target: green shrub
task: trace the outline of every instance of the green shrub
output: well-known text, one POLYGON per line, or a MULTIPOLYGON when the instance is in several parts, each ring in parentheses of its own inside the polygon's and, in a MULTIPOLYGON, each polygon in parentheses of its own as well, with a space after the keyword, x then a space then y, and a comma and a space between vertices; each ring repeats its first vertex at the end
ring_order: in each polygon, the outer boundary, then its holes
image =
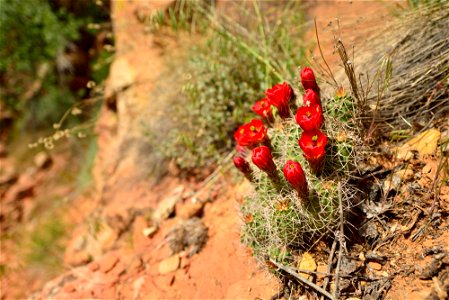
POLYGON ((80 20, 77 20, 65 10, 53 11, 48 1, 40 0, 24 1, 16 0, 0 0, 0 26, 2 29, 0 35, 0 71, 4 72, 11 69, 17 72, 29 72, 34 73, 38 64, 55 58, 59 51, 62 51, 68 41, 76 39, 79 35, 78 30, 81 24, 80 20))
MULTIPOLYGON (((159 152, 163 153, 166 159, 174 160, 181 169, 188 170, 208 166, 217 162, 223 154, 230 151, 233 145, 233 133, 237 126, 250 118, 251 107, 255 101, 264 97, 263 91, 274 83, 295 78, 296 66, 303 62, 304 47, 301 43, 303 34, 303 16, 299 4, 293 2, 273 5, 246 2, 226 3, 226 10, 217 16, 213 15, 207 10, 195 6, 210 29, 206 34, 206 42, 193 48, 186 66, 178 66, 188 78, 169 112, 173 121, 171 130, 160 139, 163 143, 159 147, 159 152), (229 11, 240 11, 230 15, 229 11)), ((196 24, 200 22, 196 14, 196 24)))
POLYGON ((62 239, 66 231, 65 226, 60 217, 55 215, 48 219, 40 221, 34 229, 24 243, 26 247, 26 263, 49 267, 50 268, 58 269, 62 267, 62 257, 64 250, 62 239))
MULTIPOLYGON (((94 33, 87 30, 87 25, 92 22, 109 20, 105 10, 92 2, 81 1, 74 3, 64 3, 56 1, 42 0, 23 1, 19 0, 0 0, 0 91, 1 107, 12 112, 16 122, 22 127, 27 125, 32 128, 43 127, 47 128, 61 117, 64 112, 87 92, 81 89, 78 95, 70 89, 67 79, 72 75, 64 77, 58 69, 58 63, 69 45, 77 41, 82 37, 81 32, 85 36, 94 33)), ((99 79, 94 69, 92 78, 99 79)))
MULTIPOLYGON (((0 74, 3 79, 5 88, 1 94, 1 98, 5 101, 8 107, 14 110, 25 110, 27 103, 19 100, 21 95, 29 89, 32 82, 38 78, 38 69, 43 64, 55 60, 57 54, 63 51, 68 42, 79 37, 78 29, 82 23, 62 9, 55 13, 48 2, 43 0, 23 1, 15 0, 11 1, 0 0, 0 39, 0 74)), ((56 85, 56 80, 52 77, 49 81, 56 85)))

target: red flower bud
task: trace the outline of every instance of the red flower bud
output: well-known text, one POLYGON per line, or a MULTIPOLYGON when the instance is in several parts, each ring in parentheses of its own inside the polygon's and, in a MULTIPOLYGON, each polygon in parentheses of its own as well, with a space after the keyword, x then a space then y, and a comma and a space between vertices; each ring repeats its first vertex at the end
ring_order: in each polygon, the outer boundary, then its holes
POLYGON ((305 131, 311 131, 319 129, 323 123, 324 119, 322 112, 321 105, 314 105, 312 106, 303 106, 298 109, 296 115, 296 121, 301 128, 305 131))
POLYGON ((233 159, 234 164, 237 169, 243 173, 247 173, 251 171, 251 169, 249 163, 243 158, 239 156, 235 156, 233 159))
POLYGON ((233 159, 233 162, 236 168, 245 175, 245 176, 250 182, 253 179, 252 172, 251 168, 249 164, 243 157, 239 156, 235 156, 233 159))
POLYGON ((271 104, 267 98, 263 98, 263 99, 256 102, 255 105, 252 106, 252 109, 255 113, 268 120, 271 120, 272 118, 271 104))
POLYGON ((315 76, 313 71, 310 67, 306 67, 302 69, 300 75, 302 84, 305 90, 306 89, 311 89, 315 91, 317 93, 319 93, 319 88, 316 82, 315 76))
POLYGON ((300 197, 305 199, 307 196, 307 183, 305 175, 303 170, 300 164, 297 162, 290 160, 284 165, 283 172, 285 177, 292 187, 299 193, 300 197))
POLYGON ((318 95, 315 91, 311 89, 307 89, 303 97, 303 102, 304 106, 310 106, 317 105, 321 105, 321 103, 320 99, 318 95))
POLYGON ((265 93, 271 105, 275 106, 278 110, 279 114, 282 118, 286 118, 290 117, 290 113, 289 104, 293 92, 290 86, 285 82, 283 83, 274 85, 271 89, 267 89, 265 93))
POLYGON ((303 132, 298 142, 301 149, 303 150, 305 158, 307 159, 314 173, 319 173, 322 166, 323 160, 324 162, 325 148, 328 140, 326 136, 321 131, 317 130, 311 131, 303 131, 303 132))
POLYGON ((257 145, 266 141, 267 137, 267 131, 263 124, 262 120, 257 119, 253 119, 251 122, 243 125, 238 128, 234 135, 235 139, 239 146, 253 147, 257 145))
POLYGON ((254 148, 252 151, 252 160, 255 165, 270 176, 276 173, 276 167, 274 162, 272 156, 270 149, 266 146, 261 146, 254 148))

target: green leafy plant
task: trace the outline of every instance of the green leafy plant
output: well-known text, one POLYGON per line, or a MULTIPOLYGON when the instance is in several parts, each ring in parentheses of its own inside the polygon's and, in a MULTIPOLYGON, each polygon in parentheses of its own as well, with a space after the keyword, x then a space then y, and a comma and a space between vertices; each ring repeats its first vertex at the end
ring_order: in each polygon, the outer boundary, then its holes
MULTIPOLYGON (((302 25, 304 20, 300 7, 297 3, 291 2, 272 6, 255 1, 249 2, 227 3, 224 11, 212 13, 210 8, 198 5, 189 8, 189 17, 183 16, 182 20, 194 20, 197 28, 206 23, 209 30, 204 33, 207 37, 204 44, 194 47, 185 66, 175 66, 182 69, 186 79, 176 101, 167 113, 173 116, 173 125, 169 132, 162 132, 163 137, 157 138, 157 133, 150 134, 154 140, 163 141, 157 147, 166 159, 175 161, 177 166, 186 171, 215 164, 223 155, 233 149, 232 134, 238 124, 247 119, 248 113, 253 102, 263 97, 262 91, 283 78, 293 78, 296 67, 304 61, 304 52, 301 43, 303 34, 302 25), (297 13, 291 14, 292 9, 297 13)), ((171 16, 180 15, 179 11, 166 13, 171 16)), ((171 18, 169 23, 173 27, 176 22, 171 18)), ((154 19, 151 25, 154 29, 154 19)))
MULTIPOLYGON (((69 48, 73 50, 78 47, 77 43, 81 38, 92 37, 94 32, 86 26, 92 22, 105 21, 108 17, 104 9, 92 2, 78 2, 70 5, 66 3, 43 0, 22 1, 16 0, 11 1, 0 0, 0 62, 0 95, 1 101, 0 106, 2 110, 9 111, 15 121, 17 129, 24 127, 33 128, 45 128, 57 121, 64 112, 79 99, 86 96, 87 90, 83 87, 75 89, 70 86, 74 66, 66 55, 69 48)), ((93 80, 103 80, 105 74, 104 69, 90 71, 93 80)))
MULTIPOLYGON (((68 42, 79 37, 78 29, 82 24, 66 11, 62 10, 55 13, 48 2, 39 0, 29 1, 12 1, 0 0, 0 25, 2 29, 0 33, 0 74, 3 80, 4 89, 1 96, 9 108, 16 110, 23 110, 26 103, 19 100, 21 95, 25 92, 33 80, 39 77, 39 68, 44 78, 49 71, 50 67, 44 64, 55 59, 58 54, 63 51, 68 42)), ((54 82, 54 78, 48 81, 54 82)))
POLYGON ((66 230, 64 224, 59 216, 52 216, 54 217, 46 220, 41 220, 30 234, 29 238, 25 241, 26 249, 26 259, 27 263, 32 264, 44 265, 56 269, 62 267, 62 256, 64 249, 63 245, 61 242, 66 230))

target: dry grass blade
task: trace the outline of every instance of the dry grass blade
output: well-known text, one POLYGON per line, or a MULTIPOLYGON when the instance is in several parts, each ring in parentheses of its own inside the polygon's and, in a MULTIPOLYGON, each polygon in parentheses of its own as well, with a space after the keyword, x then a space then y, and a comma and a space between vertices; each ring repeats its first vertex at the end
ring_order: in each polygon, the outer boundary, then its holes
POLYGON ((345 48, 343 44, 339 39, 336 43, 336 48, 342 61, 346 75, 349 81, 352 93, 355 99, 357 100, 360 107, 363 107, 364 105, 362 97, 360 95, 357 80, 352 61, 350 60, 348 56, 345 48))

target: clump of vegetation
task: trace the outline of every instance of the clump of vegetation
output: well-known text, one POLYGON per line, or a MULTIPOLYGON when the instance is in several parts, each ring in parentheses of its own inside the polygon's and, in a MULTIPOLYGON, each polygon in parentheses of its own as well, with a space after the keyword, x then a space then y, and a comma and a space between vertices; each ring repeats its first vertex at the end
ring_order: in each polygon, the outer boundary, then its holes
POLYGON ((53 215, 52 218, 41 220, 37 223, 35 228, 30 232, 23 242, 26 250, 25 256, 26 262, 31 265, 45 266, 46 268, 58 270, 62 267, 62 257, 64 250, 62 239, 66 231, 66 227, 60 216, 53 215))
MULTIPOLYGON (((262 261, 270 259, 290 265, 299 251, 311 249, 318 240, 336 231, 357 194, 354 186, 349 183, 349 175, 356 171, 355 160, 355 150, 361 147, 360 134, 354 102, 351 97, 341 90, 332 98, 319 100, 320 91, 316 84, 311 86, 303 80, 306 91, 302 100, 287 93, 278 101, 280 85, 266 91, 267 99, 272 108, 276 106, 279 117, 272 120, 263 117, 268 128, 255 126, 256 120, 240 127, 235 134, 239 152, 234 161, 237 168, 244 173, 254 186, 254 193, 246 198, 241 208, 243 222, 242 235, 242 242, 252 248, 254 256, 262 261), (269 154, 260 163, 260 150, 263 150, 269 154), (290 108, 298 107, 295 118, 291 117, 290 108), (266 134, 263 137, 257 133, 265 130, 266 134), (278 113, 284 109, 284 116, 278 113)), ((282 89, 291 89, 285 82, 282 89)), ((303 72, 311 72, 310 68, 305 68, 303 72)))
POLYGON ((280 4, 276 9, 269 9, 269 4, 255 2, 239 2, 227 3, 223 11, 215 11, 216 8, 206 7, 193 2, 178 1, 167 13, 165 19, 158 14, 148 19, 150 28, 160 28, 164 25, 169 25, 176 30, 184 28, 186 20, 193 25, 188 29, 201 28, 200 33, 206 37, 204 44, 194 47, 186 65, 177 67, 183 68, 183 74, 186 79, 181 90, 173 104, 164 115, 174 115, 169 133, 161 132, 162 138, 155 137, 155 133, 151 134, 152 139, 163 142, 157 147, 166 159, 175 161, 177 166, 186 171, 216 164, 224 154, 233 148, 232 135, 238 124, 247 119, 252 103, 263 97, 262 91, 278 81, 293 78, 296 66, 304 62, 302 42, 303 32, 302 25, 304 20, 299 3, 292 2, 280 4), (232 20, 229 11, 240 10, 235 16, 232 20), (183 13, 181 6, 188 12, 183 13))
POLYGON ((104 64, 99 68, 93 68, 91 64, 96 58, 106 59, 102 53, 107 52, 94 49, 95 35, 100 28, 87 26, 95 22, 107 22, 109 18, 106 2, 80 1, 73 3, 62 1, 50 1, 44 0, 22 1, 16 0, 12 1, 0 0, 0 65, 0 95, 1 101, 0 106, 2 110, 8 113, 18 127, 27 126, 31 128, 47 128, 57 121, 66 110, 80 99, 87 96, 90 89, 86 88, 86 83, 90 80, 103 80, 108 66, 104 64))
MULTIPOLYGON (((360 47, 359 53, 352 65, 357 67, 357 72, 352 71, 350 83, 355 97, 365 105, 367 113, 364 118, 364 124, 373 135, 374 131, 377 136, 406 138, 423 129, 441 125, 441 122, 449 112, 449 94, 448 90, 449 70, 449 40, 445 28, 449 28, 449 3, 445 1, 419 1, 411 0, 414 9, 407 10, 398 18, 394 19, 386 26, 387 30, 381 30, 360 47), (384 71, 389 74, 384 77, 384 71)), ((339 53, 346 69, 350 68, 347 63, 351 59, 344 53, 339 53)))

